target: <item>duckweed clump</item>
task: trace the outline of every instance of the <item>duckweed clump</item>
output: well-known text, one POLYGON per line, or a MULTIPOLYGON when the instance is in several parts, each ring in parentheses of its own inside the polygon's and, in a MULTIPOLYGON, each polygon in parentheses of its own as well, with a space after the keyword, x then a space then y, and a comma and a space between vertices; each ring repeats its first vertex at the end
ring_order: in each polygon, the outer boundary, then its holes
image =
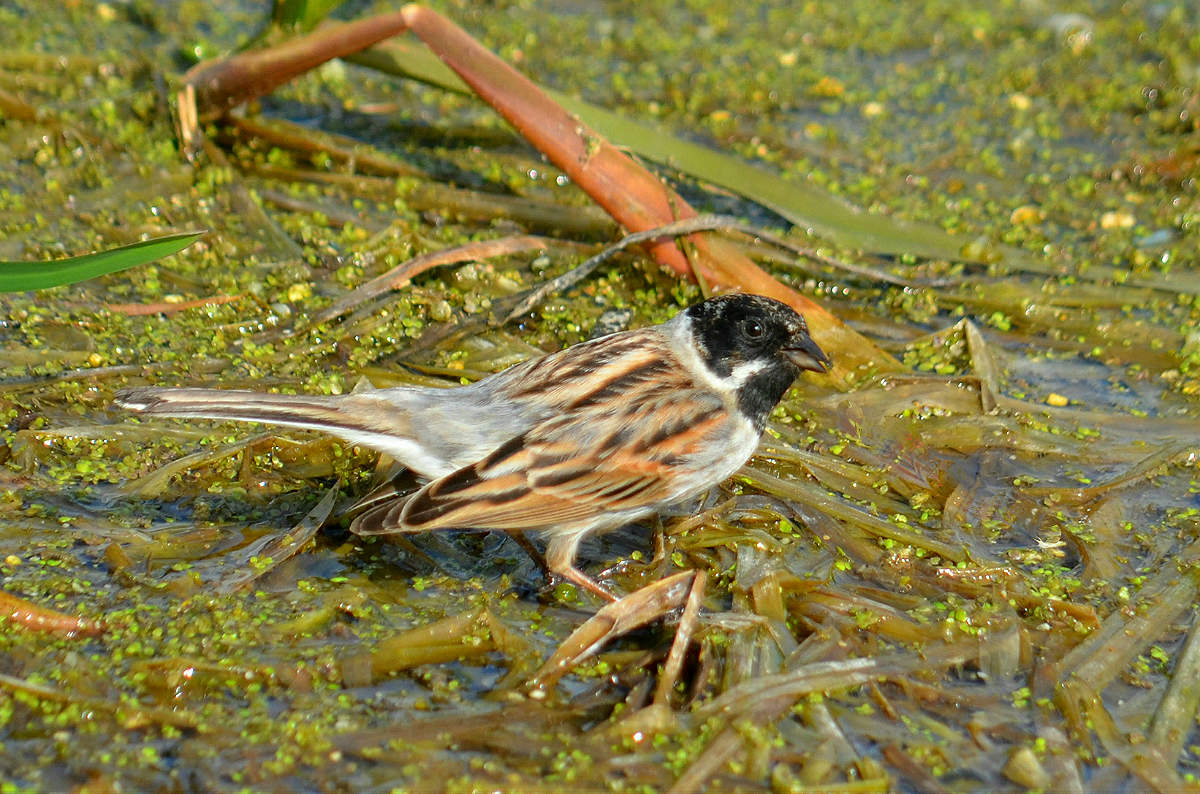
MULTIPOLYGON (((882 15, 866 0, 753 9, 643 2, 634 15, 542 13, 535 5, 453 3, 441 9, 538 80, 714 147, 869 211, 873 224, 928 224, 961 235, 957 256, 925 257, 809 238, 824 259, 796 263, 759 246, 771 270, 892 352, 908 371, 870 379, 845 392, 802 380, 772 416, 761 457, 688 513, 622 530, 584 544, 582 563, 623 593, 678 570, 704 570, 708 582, 697 630, 674 685, 657 694, 675 633, 675 615, 615 638, 538 700, 522 684, 600 606, 570 587, 547 591, 538 565, 504 535, 466 532, 382 539, 351 536, 339 509, 390 471, 373 452, 300 432, 200 422, 138 421, 110 407, 116 389, 150 383, 344 394, 358 387, 468 382, 533 355, 586 339, 609 309, 629 310, 633 326, 663 321, 702 294, 631 251, 507 326, 473 325, 503 299, 568 269, 613 233, 581 194, 476 100, 336 61, 294 81, 231 120, 203 126, 207 145, 185 158, 175 133, 173 91, 188 64, 237 47, 262 10, 243 3, 45 8, 20 0, 0 8, 0 260, 53 258, 183 229, 208 228, 202 243, 152 266, 38 294, 0 295, 0 588, 7 598, 0 637, 0 745, 1 789, 413 788, 436 778, 449 790, 528 789, 554 782, 592 790, 888 788, 1177 790, 1196 777, 1195 629, 1200 361, 1195 67, 1198 20, 1186 2, 1139 2, 1067 13, 1031 6, 983 9, 933 1, 882 15), (372 279, 425 253, 526 232, 552 236, 545 249, 435 267, 330 319, 322 314, 372 279), (309 543, 287 551, 331 491, 339 498, 309 543)), ((695 204, 782 226, 770 209, 663 168, 695 204)))

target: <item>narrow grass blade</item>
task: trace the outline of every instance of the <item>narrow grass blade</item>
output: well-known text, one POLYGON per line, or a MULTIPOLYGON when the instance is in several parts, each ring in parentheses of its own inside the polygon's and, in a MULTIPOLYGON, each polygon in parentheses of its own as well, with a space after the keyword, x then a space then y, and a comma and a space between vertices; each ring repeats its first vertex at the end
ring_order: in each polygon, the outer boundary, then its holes
POLYGON ((0 262, 0 292, 19 292, 42 289, 74 283, 152 262, 163 257, 179 252, 200 237, 205 232, 186 232, 139 242, 109 250, 59 260, 27 262, 0 262))

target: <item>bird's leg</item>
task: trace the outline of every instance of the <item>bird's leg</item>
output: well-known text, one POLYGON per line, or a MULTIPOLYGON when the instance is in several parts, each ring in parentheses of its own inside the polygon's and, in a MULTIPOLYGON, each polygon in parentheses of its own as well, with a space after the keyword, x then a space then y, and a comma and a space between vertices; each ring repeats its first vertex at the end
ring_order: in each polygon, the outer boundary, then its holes
POLYGON ((653 534, 654 548, 654 553, 652 561, 652 567, 656 567, 665 563, 667 556, 666 531, 664 524, 660 515, 655 515, 655 530, 653 534))
POLYGON ((546 577, 552 576, 552 572, 545 557, 523 532, 510 532, 509 535, 527 554, 535 563, 546 577))
POLYGON ((619 600, 617 596, 581 571, 573 566, 568 566, 563 569, 554 571, 555 574, 593 593, 608 602, 615 602, 619 600))
POLYGON ((619 600, 617 596, 576 568, 573 564, 582 535, 578 533, 565 533, 550 537, 545 557, 547 566, 550 572, 587 590, 607 601, 614 602, 619 600))

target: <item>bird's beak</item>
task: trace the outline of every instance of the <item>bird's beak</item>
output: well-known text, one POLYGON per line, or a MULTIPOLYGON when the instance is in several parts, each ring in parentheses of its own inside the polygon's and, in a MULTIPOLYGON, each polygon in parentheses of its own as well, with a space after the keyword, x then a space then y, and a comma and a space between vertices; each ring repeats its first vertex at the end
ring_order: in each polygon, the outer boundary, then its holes
POLYGON ((824 373, 832 366, 832 360, 805 332, 793 337, 790 344, 781 351, 792 363, 801 369, 824 373))

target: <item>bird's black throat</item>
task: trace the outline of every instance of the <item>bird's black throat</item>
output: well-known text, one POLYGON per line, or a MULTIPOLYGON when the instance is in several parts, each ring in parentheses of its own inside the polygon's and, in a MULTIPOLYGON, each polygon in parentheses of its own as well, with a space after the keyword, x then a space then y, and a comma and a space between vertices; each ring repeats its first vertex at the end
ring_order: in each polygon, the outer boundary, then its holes
POLYGON ((767 419, 799 374, 799 369, 788 363, 773 361, 745 381, 737 390, 737 405, 742 412, 753 424, 760 432, 765 426, 767 419))

